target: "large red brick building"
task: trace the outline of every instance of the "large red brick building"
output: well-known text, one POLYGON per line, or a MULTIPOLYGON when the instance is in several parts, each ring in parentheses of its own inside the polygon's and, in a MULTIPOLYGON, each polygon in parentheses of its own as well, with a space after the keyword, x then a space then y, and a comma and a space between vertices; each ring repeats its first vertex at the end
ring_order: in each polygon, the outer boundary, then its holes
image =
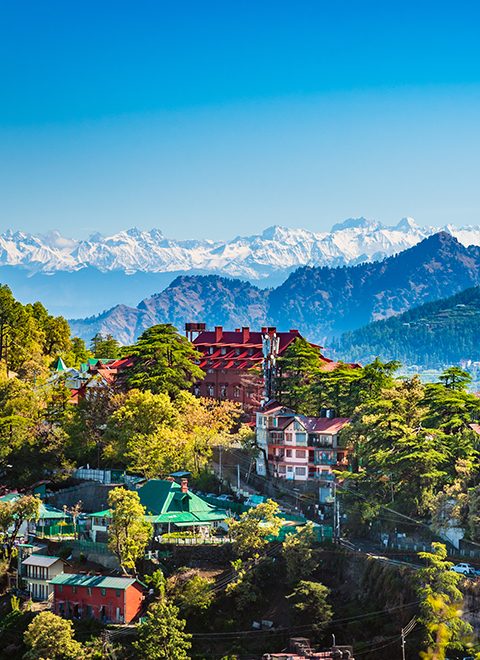
MULTIPOLYGON (((187 323, 185 327, 186 335, 202 355, 199 365, 206 374, 205 379, 194 387, 194 393, 198 396, 226 399, 241 403, 246 412, 251 414, 272 397, 276 361, 295 340, 301 336, 298 330, 279 331, 274 327, 262 327, 260 331, 253 331, 248 327, 237 328, 233 331, 225 331, 222 326, 217 326, 211 331, 207 330, 204 323, 187 323)), ((320 354, 325 370, 335 368, 338 364, 320 354)))

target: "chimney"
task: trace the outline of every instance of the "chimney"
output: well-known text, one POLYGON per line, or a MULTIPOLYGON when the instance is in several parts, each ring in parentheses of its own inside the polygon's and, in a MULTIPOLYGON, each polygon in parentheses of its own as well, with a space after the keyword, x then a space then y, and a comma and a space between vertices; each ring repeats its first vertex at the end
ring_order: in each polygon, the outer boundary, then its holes
POLYGON ((265 326, 264 325, 261 329, 261 333, 264 334, 268 333, 267 332, 267 327, 265 326))
POLYGON ((268 334, 272 335, 276 333, 276 327, 272 326, 274 327, 268 327, 268 334))
POLYGON ((183 493, 187 493, 188 491, 188 479, 186 478, 182 478, 181 481, 181 492, 183 493))
POLYGON ((223 327, 221 326, 215 326, 215 342, 219 342, 221 340, 223 333, 223 327))
POLYGON ((250 330, 248 326, 246 327, 242 327, 242 343, 247 343, 249 339, 250 335, 250 330))
POLYGON ((289 330, 290 334, 293 334, 297 336, 300 336, 299 330, 297 329, 291 329, 289 330))

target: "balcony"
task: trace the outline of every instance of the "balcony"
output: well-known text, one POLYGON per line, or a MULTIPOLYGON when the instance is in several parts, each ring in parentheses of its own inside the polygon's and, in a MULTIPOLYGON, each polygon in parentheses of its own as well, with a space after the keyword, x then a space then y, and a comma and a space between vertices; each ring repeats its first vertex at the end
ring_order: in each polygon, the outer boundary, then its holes
POLYGON ((332 457, 333 458, 322 456, 315 456, 313 462, 314 465, 326 465, 330 466, 338 464, 337 463, 337 459, 332 457))
POLYGON ((268 461, 271 462, 276 462, 283 461, 285 456, 285 453, 283 452, 277 455, 269 454, 268 457, 268 461))

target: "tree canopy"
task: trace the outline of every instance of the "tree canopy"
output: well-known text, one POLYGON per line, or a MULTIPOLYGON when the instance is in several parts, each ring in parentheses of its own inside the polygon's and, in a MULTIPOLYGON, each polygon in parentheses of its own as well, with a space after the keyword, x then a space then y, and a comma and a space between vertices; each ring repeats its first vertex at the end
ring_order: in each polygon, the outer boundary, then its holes
POLYGON ((134 366, 129 369, 127 380, 129 387, 144 390, 149 390, 155 394, 162 393, 168 394, 171 398, 176 398, 182 391, 190 389, 194 383, 204 378, 204 373, 195 362, 199 360, 201 356, 187 338, 179 334, 175 327, 169 324, 159 324, 147 329, 133 346, 128 349, 128 353, 135 358, 134 366))

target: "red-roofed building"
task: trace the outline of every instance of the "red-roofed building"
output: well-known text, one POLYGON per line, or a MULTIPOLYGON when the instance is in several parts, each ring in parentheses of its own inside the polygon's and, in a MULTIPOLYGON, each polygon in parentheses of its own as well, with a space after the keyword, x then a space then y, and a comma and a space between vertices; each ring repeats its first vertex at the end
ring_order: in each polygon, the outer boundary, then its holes
MULTIPOLYGON (((276 361, 300 334, 298 330, 292 329, 285 332, 279 331, 274 327, 262 327, 260 331, 251 331, 248 326, 229 331, 224 330, 222 326, 218 326, 212 331, 207 330, 204 323, 187 323, 185 327, 186 335, 202 355, 199 365, 206 373, 205 379, 194 387, 194 393, 198 396, 226 399, 241 403, 246 412, 251 415, 260 407, 262 402, 268 401, 273 394, 273 381, 276 361)), ((322 356, 320 358, 327 368, 332 362, 322 356)))

